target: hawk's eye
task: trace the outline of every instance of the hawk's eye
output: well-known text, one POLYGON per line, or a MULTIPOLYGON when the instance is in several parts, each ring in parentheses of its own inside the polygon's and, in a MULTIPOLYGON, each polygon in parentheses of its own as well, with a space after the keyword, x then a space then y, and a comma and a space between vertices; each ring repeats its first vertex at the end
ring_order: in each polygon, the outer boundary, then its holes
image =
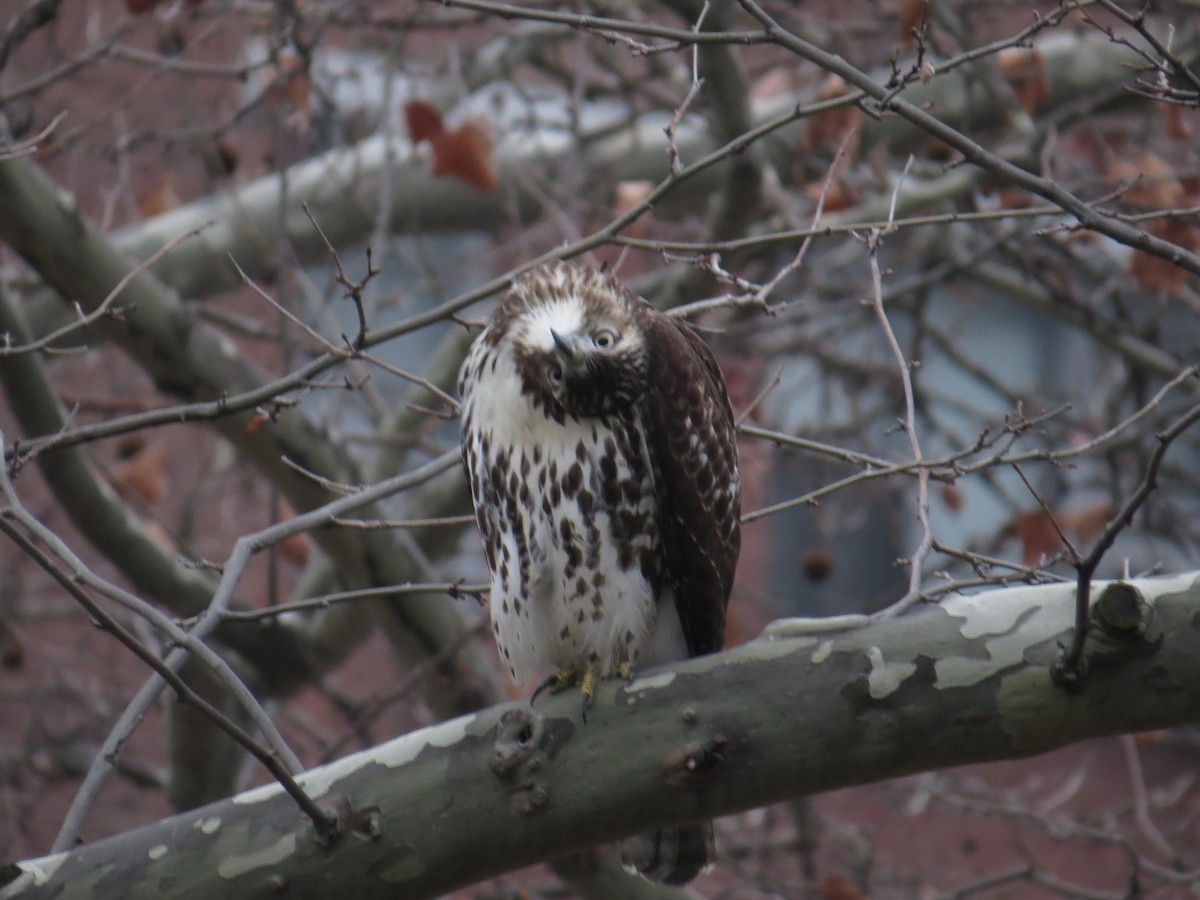
POLYGON ((608 328, 604 328, 599 330, 594 334, 593 339, 595 345, 598 349, 605 350, 612 348, 617 343, 619 336, 615 330, 608 328))
POLYGON ((555 362, 549 364, 547 368, 547 376, 552 384, 558 385, 562 383, 564 376, 564 372, 562 366, 555 362))

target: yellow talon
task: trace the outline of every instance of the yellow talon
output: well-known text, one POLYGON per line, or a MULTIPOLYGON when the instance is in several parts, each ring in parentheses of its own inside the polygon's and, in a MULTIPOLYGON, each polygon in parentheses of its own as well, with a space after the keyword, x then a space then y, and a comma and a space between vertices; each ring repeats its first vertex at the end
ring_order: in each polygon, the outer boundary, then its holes
MULTIPOLYGON (((586 724, 587 718, 587 709, 591 706, 597 686, 601 680, 601 676, 595 670, 564 669, 548 677, 541 682, 530 697, 531 705, 543 691, 549 690, 553 695, 575 685, 579 685, 581 694, 581 718, 586 724)), ((632 676, 632 666, 627 662, 619 664, 614 674, 626 680, 632 676)))
POLYGON ((585 706, 590 706, 595 689, 598 683, 599 679, 594 671, 589 670, 583 676, 580 682, 580 688, 584 698, 585 706))
POLYGON ((584 673, 580 683, 581 699, 581 720, 585 725, 587 722, 587 710, 591 704, 595 689, 599 679, 596 672, 589 670, 584 673))
POLYGON ((548 689, 551 694, 556 694, 580 682, 580 673, 572 668, 559 671, 543 680, 531 695, 530 701, 531 705, 543 691, 548 689))

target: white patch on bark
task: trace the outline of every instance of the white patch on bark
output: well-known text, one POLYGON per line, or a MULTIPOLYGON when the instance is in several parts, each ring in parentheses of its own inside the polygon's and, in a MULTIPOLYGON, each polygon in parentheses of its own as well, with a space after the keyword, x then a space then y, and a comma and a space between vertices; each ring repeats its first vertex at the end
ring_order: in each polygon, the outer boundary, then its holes
MULTIPOLYGON (((470 715, 455 719, 402 736, 384 744, 355 753, 322 767, 300 774, 295 780, 313 800, 323 796, 338 782, 354 772, 374 763, 393 768, 409 763, 427 746, 446 748, 461 740, 476 716, 470 715)), ((233 802, 244 805, 259 803, 270 799, 284 790, 277 781, 234 796, 233 802)))
POLYGON ((450 747, 464 738, 468 728, 476 719, 476 715, 467 715, 403 736, 366 752, 378 763, 393 768, 409 763, 427 746, 442 748, 450 747))
POLYGON ((866 651, 871 667, 868 677, 869 692, 873 699, 883 699, 896 691, 908 677, 915 673, 917 667, 914 663, 889 662, 885 659, 882 650, 878 647, 872 646, 866 651))
POLYGON ((942 603, 942 609, 951 616, 962 619, 961 635, 968 640, 981 643, 987 658, 956 654, 940 657, 935 662, 935 688, 972 687, 1002 670, 1022 661, 1024 649, 1031 644, 1040 642, 1060 630, 1071 628, 1071 604, 1065 601, 1074 593, 1074 584, 1060 584, 998 589, 971 595, 950 597, 942 603))
POLYGON ((217 816, 213 816, 197 820, 193 823, 193 827, 199 830, 204 834, 212 834, 221 826, 221 818, 217 816))
MULTIPOLYGON (((962 621, 960 630, 963 637, 972 641, 982 639, 987 658, 948 654, 935 661, 935 687, 941 688, 973 686, 1005 668, 1022 662, 1025 648, 1073 628, 1075 584, 1071 583, 1003 588, 965 596, 961 595, 947 598, 941 604, 941 609, 962 621)), ((1160 595, 1185 592, 1193 587, 1195 572, 1164 578, 1138 579, 1130 581, 1152 605, 1160 595)), ((1111 582, 1098 580, 1090 585, 1093 602, 1111 582)))
POLYGON ((649 676, 637 677, 625 686, 625 693, 629 703, 635 702, 637 697, 629 696, 642 691, 656 689, 665 687, 671 684, 676 678, 676 673, 672 671, 665 671, 649 676))
POLYGON ((870 617, 862 614, 849 614, 836 616, 810 618, 806 617, 791 617, 774 620, 765 627, 761 636, 769 640, 785 640, 805 636, 858 629, 870 624, 870 617))
POLYGON ((286 833, 271 845, 248 853, 228 856, 221 860, 218 866, 218 874, 223 878, 232 879, 261 868, 276 866, 294 853, 296 848, 296 837, 294 833, 286 833))
MULTIPOLYGON (((69 855, 68 851, 58 853, 33 860, 19 862, 18 867, 31 877, 35 886, 45 885, 55 874, 61 865, 69 855)), ((9 887, 15 887, 18 882, 13 882, 9 887)))

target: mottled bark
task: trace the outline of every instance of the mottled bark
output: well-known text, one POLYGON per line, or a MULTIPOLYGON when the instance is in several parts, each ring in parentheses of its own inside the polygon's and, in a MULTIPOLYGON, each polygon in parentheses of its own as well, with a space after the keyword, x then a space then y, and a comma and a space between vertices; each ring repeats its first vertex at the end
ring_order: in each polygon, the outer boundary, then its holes
POLYGON ((1088 643, 1089 680, 1083 693, 1070 694, 1052 685, 1049 669, 1073 621, 1072 584, 1011 588, 951 599, 896 619, 840 631, 817 619, 775 622, 759 639, 731 651, 602 686, 586 727, 579 721, 578 698, 573 693, 492 708, 413 733, 308 773, 302 781, 322 802, 341 812, 347 833, 332 846, 324 847, 276 784, 75 851, 8 867, 0 899, 52 896, 291 897, 426 897, 517 867, 648 828, 737 811, 797 796, 938 767, 1026 756, 1089 737, 1200 721, 1200 573, 1132 582, 1137 592, 1105 593, 1105 583, 1094 586, 1094 631, 1088 643))

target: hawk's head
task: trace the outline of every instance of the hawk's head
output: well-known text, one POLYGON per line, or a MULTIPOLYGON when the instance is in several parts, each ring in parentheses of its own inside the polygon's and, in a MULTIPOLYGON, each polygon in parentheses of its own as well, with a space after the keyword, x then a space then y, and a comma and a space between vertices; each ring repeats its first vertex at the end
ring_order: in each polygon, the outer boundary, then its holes
POLYGON ((525 396, 557 419, 565 414, 578 419, 612 414, 635 403, 646 390, 647 348, 640 322, 650 306, 613 279, 590 268, 559 263, 538 269, 519 279, 497 308, 489 335, 496 344, 509 342, 525 396))

